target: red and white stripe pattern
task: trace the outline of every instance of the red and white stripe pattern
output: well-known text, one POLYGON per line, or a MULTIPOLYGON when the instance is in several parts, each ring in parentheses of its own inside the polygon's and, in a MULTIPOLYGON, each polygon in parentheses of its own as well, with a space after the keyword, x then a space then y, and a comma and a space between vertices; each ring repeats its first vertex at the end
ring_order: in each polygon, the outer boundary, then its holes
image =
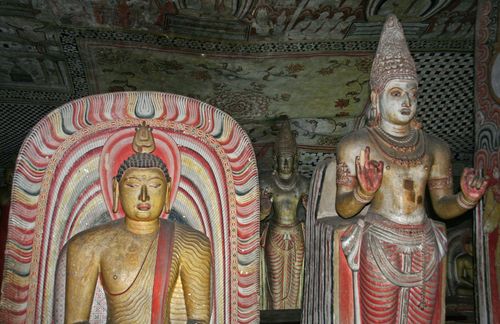
POLYGON ((161 132, 173 139, 179 150, 182 166, 175 202, 173 208, 193 227, 206 233, 212 243, 213 255, 213 323, 258 323, 258 262, 259 232, 258 178, 254 154, 250 141, 244 131, 230 116, 211 106, 194 99, 171 94, 152 92, 124 92, 91 96, 76 100, 57 108, 34 127, 22 146, 15 171, 10 215, 2 298, 0 302, 0 322, 19 323, 51 322, 54 288, 55 270, 58 256, 65 243, 75 234, 108 217, 99 177, 99 161, 105 141, 118 130, 135 127, 143 120, 153 128, 153 134, 161 132))

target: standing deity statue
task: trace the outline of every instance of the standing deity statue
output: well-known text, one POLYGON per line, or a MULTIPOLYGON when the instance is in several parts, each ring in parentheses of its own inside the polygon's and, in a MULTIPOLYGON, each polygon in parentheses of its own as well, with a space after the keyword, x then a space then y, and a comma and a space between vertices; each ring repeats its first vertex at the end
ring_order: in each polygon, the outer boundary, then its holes
POLYGON ((297 150, 294 136, 291 131, 289 121, 284 121, 277 139, 274 145, 274 165, 272 174, 264 174, 261 178, 261 220, 263 224, 261 244, 263 248, 263 277, 261 282, 263 294, 261 304, 264 309, 297 309, 301 307, 304 251, 304 238, 303 223, 299 221, 297 213, 307 199, 308 181, 297 172, 297 150))
MULTIPOLYGON (((160 219, 163 213, 169 213, 171 202, 171 178, 165 162, 153 153, 155 146, 152 130, 144 124, 137 129, 133 142, 133 149, 136 153, 130 156, 119 155, 126 159, 119 167, 113 182, 113 213, 123 213, 124 218, 82 232, 73 237, 68 244, 67 253, 65 323, 82 323, 88 321, 98 278, 100 278, 106 296, 109 323, 169 323, 171 299, 177 280, 181 280, 188 323, 208 323, 211 315, 210 287, 211 283, 211 252, 209 239, 203 234, 185 225, 160 219)), ((101 158, 101 163, 114 163, 107 158, 101 158)))
POLYGON ((425 192, 428 187, 433 208, 442 219, 450 219, 458 216, 475 206, 486 190, 487 181, 476 174, 476 170, 465 168, 461 178, 461 193, 453 194, 450 150, 444 141, 423 132, 414 118, 416 113, 418 84, 415 65, 408 49, 401 24, 394 15, 389 15, 385 23, 371 71, 371 125, 345 136, 338 145, 337 156, 337 177, 336 210, 343 218, 355 217, 368 203, 369 208, 366 216, 362 217, 345 231, 341 240, 347 263, 353 274, 354 319, 356 323, 440 323, 442 319, 435 314, 437 301, 441 299, 441 281, 438 274, 441 270, 441 261, 446 249, 446 238, 433 221, 428 218, 425 209, 425 192))

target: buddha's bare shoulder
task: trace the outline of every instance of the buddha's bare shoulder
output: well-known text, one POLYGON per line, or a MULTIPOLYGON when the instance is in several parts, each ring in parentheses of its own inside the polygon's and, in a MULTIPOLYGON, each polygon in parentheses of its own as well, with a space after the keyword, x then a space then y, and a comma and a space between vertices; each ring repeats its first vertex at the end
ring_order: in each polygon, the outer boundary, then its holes
POLYGON ((72 237, 68 243, 69 249, 76 250, 94 248, 94 249, 107 246, 106 242, 112 239, 118 233, 123 231, 124 221, 120 219, 101 225, 88 229, 79 233, 72 237))

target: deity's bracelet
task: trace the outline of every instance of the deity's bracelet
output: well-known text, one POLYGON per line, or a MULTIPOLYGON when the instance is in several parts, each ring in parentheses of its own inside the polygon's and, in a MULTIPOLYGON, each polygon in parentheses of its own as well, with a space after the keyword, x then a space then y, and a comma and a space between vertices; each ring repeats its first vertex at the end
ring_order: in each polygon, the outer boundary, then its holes
POLYGON ((367 204, 371 202, 374 196, 375 195, 367 195, 359 191, 359 187, 356 187, 353 191, 353 195, 355 199, 359 202, 363 204, 367 204))
POLYGON ((475 207, 477 203, 477 201, 471 201, 465 197, 465 196, 461 191, 457 196, 457 201, 458 205, 464 209, 471 209, 475 207))

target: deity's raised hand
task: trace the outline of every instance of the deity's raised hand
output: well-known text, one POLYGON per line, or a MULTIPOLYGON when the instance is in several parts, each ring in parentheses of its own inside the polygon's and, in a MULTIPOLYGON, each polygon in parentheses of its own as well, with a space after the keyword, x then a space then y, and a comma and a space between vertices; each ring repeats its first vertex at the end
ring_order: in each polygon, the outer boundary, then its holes
POLYGON ((384 164, 383 161, 370 160, 370 149, 368 146, 360 152, 360 156, 357 156, 355 161, 356 169, 356 173, 358 182, 361 192, 357 192, 365 196, 373 196, 378 189, 381 185, 382 181, 384 164))
POLYGON ((473 168, 465 168, 463 172, 461 177, 460 184, 464 200, 464 202, 473 206, 479 201, 484 194, 488 186, 488 179, 477 174, 473 168))

